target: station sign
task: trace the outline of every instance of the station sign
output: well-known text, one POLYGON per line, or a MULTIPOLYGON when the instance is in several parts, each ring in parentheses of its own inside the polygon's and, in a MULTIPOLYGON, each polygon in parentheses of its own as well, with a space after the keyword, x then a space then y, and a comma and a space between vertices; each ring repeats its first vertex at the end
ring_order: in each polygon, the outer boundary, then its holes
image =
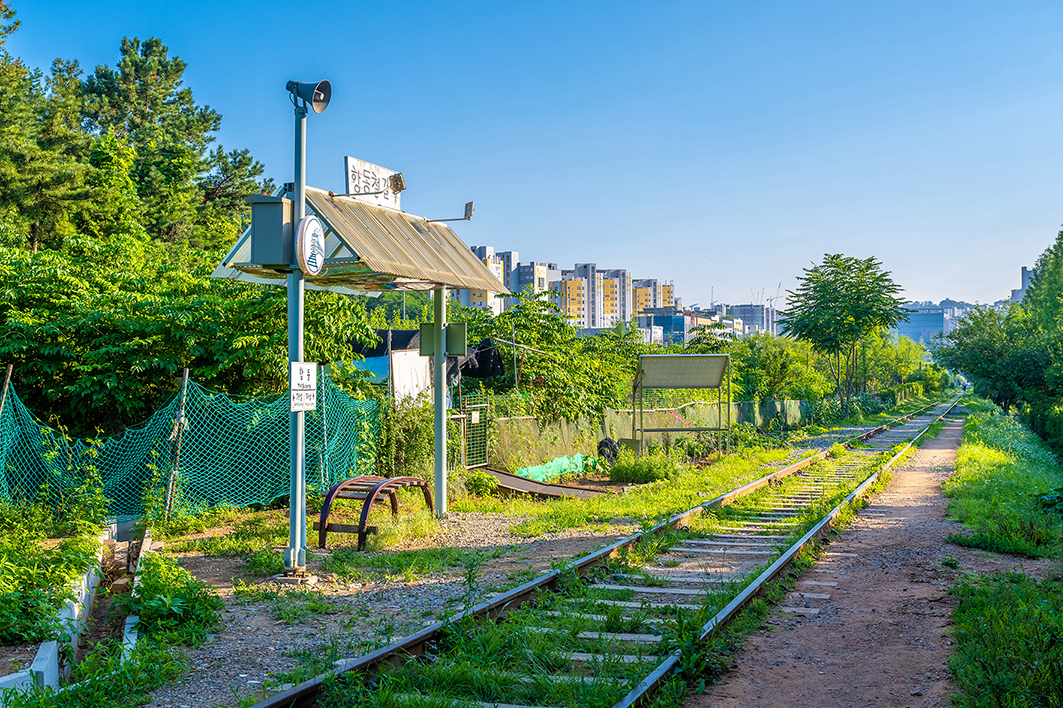
POLYGON ((316 396, 317 392, 317 362, 290 362, 290 411, 295 412, 316 410, 317 406, 316 396))
POLYGON ((321 221, 315 216, 311 215, 303 218, 298 224, 296 250, 300 269, 306 274, 315 276, 320 273, 324 264, 325 255, 325 242, 324 231, 321 221))
POLYGON ((345 159, 345 190, 346 194, 359 201, 377 206, 381 206, 401 211, 401 193, 391 191, 389 178, 398 172, 348 156, 345 159), (383 192, 379 194, 371 194, 376 192, 383 192))

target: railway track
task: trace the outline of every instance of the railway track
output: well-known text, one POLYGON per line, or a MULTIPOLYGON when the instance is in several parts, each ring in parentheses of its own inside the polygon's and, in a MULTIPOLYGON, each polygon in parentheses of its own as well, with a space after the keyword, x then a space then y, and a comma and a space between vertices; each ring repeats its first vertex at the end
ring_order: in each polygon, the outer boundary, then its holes
MULTIPOLYGON (((255 704, 253 708, 328 706, 497 706, 504 708, 567 706, 624 708, 646 704, 659 691, 669 692, 702 670, 707 657, 697 650, 788 566, 818 536, 824 535, 842 509, 872 486, 880 471, 893 464, 904 451, 890 455, 896 445, 916 438, 955 406, 955 402, 931 406, 849 441, 846 454, 818 453, 672 518, 364 656, 340 662, 334 672, 311 679, 255 704)), ((829 598, 829 584, 801 586, 784 610, 812 614, 806 600, 829 598)))

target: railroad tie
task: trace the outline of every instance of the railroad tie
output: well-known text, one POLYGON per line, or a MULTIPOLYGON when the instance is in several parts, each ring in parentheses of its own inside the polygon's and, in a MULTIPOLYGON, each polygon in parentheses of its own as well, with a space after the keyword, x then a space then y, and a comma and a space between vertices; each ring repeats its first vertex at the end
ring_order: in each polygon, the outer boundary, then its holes
POLYGON ((731 547, 742 546, 754 546, 773 547, 778 545, 769 541, 764 541, 759 538, 754 537, 750 537, 750 540, 740 540, 720 541, 709 539, 684 539, 682 543, 698 545, 731 547))
POLYGON ((759 540, 764 539, 773 539, 786 540, 792 538, 791 536, 777 535, 766 535, 762 534, 750 535, 723 533, 714 533, 713 538, 747 538, 759 540))
POLYGON ((708 553, 730 555, 747 555, 768 556, 777 554, 775 550, 770 550, 750 549, 744 550, 724 548, 704 547, 677 546, 674 550, 686 553, 708 553))
POLYGON ((447 697, 416 694, 395 694, 393 697, 402 702, 416 702, 419 704, 427 699, 436 704, 441 704, 447 700, 451 700, 450 705, 455 707, 462 706, 479 706, 482 708, 548 708, 550 707, 527 706, 514 704, 491 702, 486 702, 468 699, 450 699, 447 697))
POLYGON ((580 652, 572 652, 562 655, 571 661, 581 663, 590 663, 596 660, 609 662, 614 661, 618 661, 625 664, 642 663, 646 662, 653 663, 659 663, 661 659, 657 656, 647 655, 609 655, 595 654, 580 652))
MULTIPOLYGON (((653 644, 662 642, 662 637, 658 635, 635 633, 626 633, 591 631, 583 631, 576 635, 577 639, 588 640, 598 640, 602 639, 620 642, 625 642, 639 644, 653 644)), ((526 626, 526 630, 542 634, 567 634, 566 630, 557 628, 526 626)))
MULTIPOLYGON (((597 604, 635 609, 644 609, 648 606, 653 607, 653 603, 623 601, 602 599, 592 600, 597 604)), ((691 610, 697 610, 702 609, 700 605, 677 603, 669 603, 665 608, 675 608, 691 610)))
POLYGON ((613 578, 618 580, 647 581, 664 581, 681 584, 712 584, 722 582, 720 580, 710 577, 708 573, 704 571, 677 571, 674 575, 666 574, 652 574, 648 576, 631 574, 616 573, 612 574, 613 578))
MULTIPOLYGON (((605 622, 611 619, 604 615, 592 614, 587 614, 580 612, 573 613, 556 611, 545 610, 541 613, 547 616, 560 617, 595 621, 600 622, 605 622)), ((665 620, 653 618, 646 618, 639 621, 649 624, 663 624, 665 620)))
POLYGON ((819 614, 820 610, 815 608, 810 608, 786 606, 780 606, 778 609, 782 612, 793 614, 810 616, 819 614))
POLYGON ((598 585, 594 586, 601 589, 618 591, 631 590, 639 593, 672 595, 699 596, 709 594, 704 590, 685 588, 675 588, 629 585, 598 585))

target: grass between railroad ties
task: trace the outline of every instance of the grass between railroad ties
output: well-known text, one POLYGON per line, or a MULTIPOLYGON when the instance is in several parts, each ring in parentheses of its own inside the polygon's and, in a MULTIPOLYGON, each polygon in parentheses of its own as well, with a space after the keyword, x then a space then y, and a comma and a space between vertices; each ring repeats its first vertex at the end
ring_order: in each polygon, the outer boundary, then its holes
POLYGON ((458 500, 452 507, 455 511, 503 513, 509 515, 530 517, 510 528, 514 533, 531 537, 572 528, 592 527, 613 522, 638 523, 662 518, 693 507, 713 497, 766 474, 760 467, 787 459, 789 450, 745 450, 740 454, 730 455, 707 467, 700 469, 688 464, 674 464, 669 478, 638 486, 621 495, 601 495, 588 499, 567 498, 542 502, 519 498, 504 499, 471 497, 458 500))

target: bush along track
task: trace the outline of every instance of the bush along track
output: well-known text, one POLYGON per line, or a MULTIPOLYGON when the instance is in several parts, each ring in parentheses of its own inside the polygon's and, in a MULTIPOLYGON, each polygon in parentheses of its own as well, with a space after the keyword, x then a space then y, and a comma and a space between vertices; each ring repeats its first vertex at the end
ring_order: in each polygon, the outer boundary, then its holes
POLYGON ((537 706, 629 706, 652 700, 658 705, 676 705, 689 686, 710 677, 723 666, 726 643, 709 643, 747 604, 761 610, 758 595, 821 536, 851 503, 873 485, 881 467, 896 462, 895 443, 910 437, 929 422, 929 416, 883 434, 881 441, 857 450, 822 455, 774 473, 739 491, 719 497, 481 604, 475 568, 468 570, 466 610, 370 654, 338 663, 336 671, 307 681, 256 704, 258 708, 278 706, 445 705, 469 701, 537 706))
MULTIPOLYGON (((959 689, 953 704, 967 708, 998 706, 1059 706, 1063 685, 1063 596, 1058 563, 1044 580, 1019 572, 969 576, 951 591, 959 601, 953 615, 956 649, 949 662, 959 689)), ((969 530, 948 538, 955 544, 1032 558, 1059 558, 1063 551, 1063 515, 1057 501, 1063 482, 1063 473, 1049 448, 1014 417, 1002 414, 995 405, 975 399, 967 403, 969 411, 953 477, 944 486, 945 495, 951 499, 949 512, 969 530)))

